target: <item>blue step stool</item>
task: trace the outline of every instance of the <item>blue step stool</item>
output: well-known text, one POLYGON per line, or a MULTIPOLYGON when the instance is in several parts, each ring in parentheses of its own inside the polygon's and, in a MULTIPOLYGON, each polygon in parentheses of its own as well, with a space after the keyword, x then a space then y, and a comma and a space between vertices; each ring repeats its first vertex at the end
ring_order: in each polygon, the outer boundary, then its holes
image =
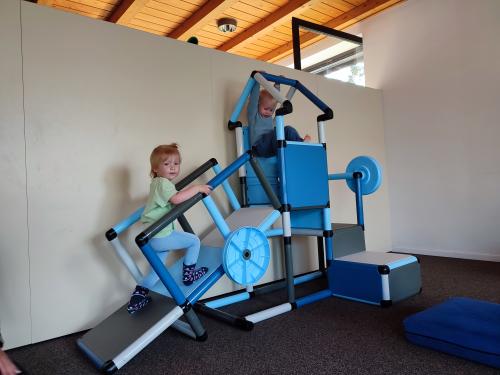
POLYGON ((500 304, 460 297, 456 297, 409 317, 404 320, 405 333, 408 340, 415 344, 495 367, 500 369, 500 304))

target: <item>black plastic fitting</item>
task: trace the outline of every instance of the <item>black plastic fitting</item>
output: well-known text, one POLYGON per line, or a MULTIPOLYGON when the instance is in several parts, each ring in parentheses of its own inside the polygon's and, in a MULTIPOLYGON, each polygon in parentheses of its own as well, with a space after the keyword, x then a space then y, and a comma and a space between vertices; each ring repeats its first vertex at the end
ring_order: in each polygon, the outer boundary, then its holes
POLYGON ((234 122, 230 121, 228 121, 228 128, 229 130, 233 130, 239 127, 242 127, 242 123, 239 121, 234 122))
POLYGON ((280 207, 280 211, 281 213, 286 212, 290 212, 291 210, 291 205, 289 204, 284 204, 280 207))
POLYGON ((108 241, 111 241, 117 237, 117 235, 116 231, 112 228, 108 230, 105 235, 108 241))
POLYGON ((329 237, 333 237, 333 230, 324 230, 323 233, 323 237, 327 238, 329 237))
POLYGON ((184 311, 182 312, 186 313, 191 310, 193 306, 192 305, 187 299, 183 304, 179 306, 184 311))
POLYGON ((381 307, 386 308, 392 306, 392 300, 381 300, 380 305, 381 307))
POLYGON ((108 360, 103 366, 101 369, 102 373, 107 374, 114 374, 118 369, 115 364, 112 360, 108 360))
POLYGON ((237 318, 235 321, 235 325, 239 328, 240 328, 246 331, 251 331, 254 327, 254 323, 244 318, 237 318))
POLYGON ((196 341, 201 342, 203 342, 207 340, 208 338, 208 334, 206 330, 201 336, 196 336, 196 341))
POLYGON ((293 107, 292 103, 288 100, 285 100, 280 108, 276 110, 276 116, 283 116, 289 114, 293 112, 293 107))
POLYGON ((141 232, 135 239, 136 244, 140 247, 141 247, 148 243, 148 239, 146 234, 143 232, 141 232))
POLYGON ((334 115, 332 109, 328 108, 324 111, 325 112, 317 117, 317 121, 325 121, 333 119, 334 115))
POLYGON ((286 148, 287 144, 286 140, 277 140, 276 143, 276 147, 279 148, 286 148))
POLYGON ((380 265, 379 264, 378 269, 379 274, 384 275, 388 275, 390 272, 390 268, 386 265, 380 265))

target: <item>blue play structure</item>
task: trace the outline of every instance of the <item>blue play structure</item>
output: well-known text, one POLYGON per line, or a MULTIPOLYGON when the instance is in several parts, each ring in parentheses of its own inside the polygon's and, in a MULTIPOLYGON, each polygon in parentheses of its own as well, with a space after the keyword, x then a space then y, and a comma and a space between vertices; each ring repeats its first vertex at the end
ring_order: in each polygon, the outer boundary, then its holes
MULTIPOLYGON (((211 159, 175 185, 179 191, 212 168, 216 175, 207 183, 215 189, 222 186, 234 212, 224 218, 213 199, 200 193, 179 205, 159 220, 137 235, 135 241, 161 281, 151 291, 153 300, 145 309, 131 316, 127 314, 125 305, 77 341, 78 345, 99 369, 107 373, 112 373, 123 366, 167 328, 172 327, 199 341, 207 339, 207 333, 197 314, 201 312, 246 330, 252 329, 256 323, 322 299, 336 296, 378 305, 387 305, 420 292, 420 270, 418 260, 411 255, 386 253, 370 253, 365 251, 363 203, 363 195, 374 193, 381 184, 381 170, 375 159, 364 156, 354 158, 343 173, 329 175, 326 148, 325 123, 333 118, 333 111, 298 81, 261 72, 253 72, 244 88, 229 122, 229 128, 236 132, 238 158, 223 170, 215 159, 211 159), (202 244, 198 264, 209 267, 209 272, 201 279, 188 287, 177 283, 181 278, 182 258, 167 269, 149 245, 150 239, 167 225, 177 219, 184 231, 194 233, 184 213, 200 201, 204 204, 214 224, 213 230, 200 239, 202 244), (280 105, 275 116, 277 142, 277 156, 268 159, 256 157, 249 147, 245 127, 237 120, 252 89, 256 82, 270 92, 280 105), (292 98, 296 91, 300 92, 320 110, 317 120, 318 143, 289 142, 284 139, 284 117, 293 111, 292 98), (357 217, 356 224, 331 223, 329 181, 344 179, 355 194, 357 217), (292 236, 312 236, 317 238, 319 269, 302 275, 293 274, 292 236), (223 310, 225 306, 244 301, 251 301, 254 297, 278 289, 286 289, 287 301, 279 301, 272 307, 243 316, 237 316, 223 310), (264 285, 256 285, 267 269, 270 258, 269 237, 283 238, 285 279, 264 285), (224 275, 244 289, 237 292, 203 301, 201 297, 224 275), (325 276, 328 280, 326 289, 295 299, 295 286, 325 276), (227 180, 235 172, 239 173, 242 202, 238 200, 227 180), (275 83, 290 87, 286 96, 274 87, 275 83)), ((138 221, 143 209, 141 208, 109 230, 106 235, 121 260, 138 283, 142 277, 141 271, 121 242, 119 236, 138 221)))
POLYGON ((460 297, 456 297, 406 318, 404 322, 405 333, 408 340, 415 344, 495 367, 500 369, 500 304, 460 297))

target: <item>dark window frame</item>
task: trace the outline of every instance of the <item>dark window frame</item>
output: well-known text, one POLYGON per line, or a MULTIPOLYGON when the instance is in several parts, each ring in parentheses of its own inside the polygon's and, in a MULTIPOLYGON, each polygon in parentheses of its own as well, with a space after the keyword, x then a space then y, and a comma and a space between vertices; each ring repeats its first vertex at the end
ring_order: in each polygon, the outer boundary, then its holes
POLYGON ((348 41, 359 45, 361 48, 363 44, 363 39, 355 35, 344 32, 297 18, 293 17, 292 20, 292 34, 294 65, 294 69, 298 70, 302 70, 301 65, 300 38, 299 28, 302 28, 307 30, 313 32, 327 36, 331 36, 339 39, 348 41))

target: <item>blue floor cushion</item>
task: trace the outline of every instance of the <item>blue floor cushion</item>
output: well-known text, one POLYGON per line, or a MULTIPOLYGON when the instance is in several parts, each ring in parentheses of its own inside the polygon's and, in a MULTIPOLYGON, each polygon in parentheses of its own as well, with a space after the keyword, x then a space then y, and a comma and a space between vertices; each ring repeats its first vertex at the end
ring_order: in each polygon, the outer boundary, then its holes
POLYGON ((500 368, 500 304, 493 303, 466 298, 451 298, 440 304, 406 318, 404 322, 405 333, 408 340, 415 344, 447 353, 495 367, 500 368))

